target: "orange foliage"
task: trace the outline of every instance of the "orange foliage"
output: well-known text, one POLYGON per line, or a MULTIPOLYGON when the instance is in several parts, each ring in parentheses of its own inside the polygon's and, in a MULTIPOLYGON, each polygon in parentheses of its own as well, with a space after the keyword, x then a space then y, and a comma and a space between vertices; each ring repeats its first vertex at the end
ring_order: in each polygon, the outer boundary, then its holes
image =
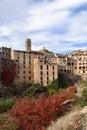
POLYGON ((73 93, 77 92, 77 90, 76 86, 71 86, 67 88, 67 92, 69 92, 73 93))

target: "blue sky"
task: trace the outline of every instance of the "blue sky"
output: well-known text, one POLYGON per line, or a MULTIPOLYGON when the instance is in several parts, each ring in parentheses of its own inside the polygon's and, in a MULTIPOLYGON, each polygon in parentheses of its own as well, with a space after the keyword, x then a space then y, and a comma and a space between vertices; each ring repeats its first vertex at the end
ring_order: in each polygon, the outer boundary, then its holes
POLYGON ((13 49, 24 50, 25 48, 25 44, 24 46, 25 40, 26 38, 30 38, 32 41, 32 49, 35 50, 39 50, 43 47, 45 47, 51 51, 55 53, 64 53, 80 49, 86 50, 87 48, 87 0, 0 0, 0 46, 5 46, 10 47, 13 49))

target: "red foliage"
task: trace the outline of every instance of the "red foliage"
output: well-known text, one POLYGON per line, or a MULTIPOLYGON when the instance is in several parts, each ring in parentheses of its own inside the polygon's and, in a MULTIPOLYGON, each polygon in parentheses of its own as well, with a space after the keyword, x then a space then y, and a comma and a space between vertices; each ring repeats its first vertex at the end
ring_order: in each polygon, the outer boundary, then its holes
POLYGON ((14 80, 16 73, 16 64, 14 62, 10 62, 9 66, 7 63, 7 60, 3 60, 2 65, 1 79, 1 80, 4 84, 6 86, 11 86, 14 80))
POLYGON ((62 114, 63 112, 67 110, 66 106, 63 102, 67 100, 75 98, 75 95, 65 92, 67 93, 62 93, 60 94, 47 97, 40 96, 36 101, 33 97, 32 99, 26 98, 19 99, 18 101, 8 113, 14 118, 14 122, 18 123, 19 127, 18 130, 43 130, 48 126, 50 125, 51 121, 54 121, 57 117, 58 114, 62 114))

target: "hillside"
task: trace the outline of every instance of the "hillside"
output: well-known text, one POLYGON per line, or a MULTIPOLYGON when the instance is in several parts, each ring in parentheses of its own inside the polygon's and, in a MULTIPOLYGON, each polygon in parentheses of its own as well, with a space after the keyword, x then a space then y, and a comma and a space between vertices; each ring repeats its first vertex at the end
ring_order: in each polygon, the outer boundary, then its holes
MULTIPOLYGON (((87 130, 87 106, 81 107, 77 105, 78 106, 73 107, 71 111, 67 113, 63 116, 59 118, 58 118, 56 122, 52 122, 52 123, 48 129, 46 130, 87 130)), ((82 96, 82 92, 85 87, 86 89, 86 85, 84 84, 85 82, 81 83, 76 83, 75 85, 77 88, 77 96, 81 97, 82 96)))

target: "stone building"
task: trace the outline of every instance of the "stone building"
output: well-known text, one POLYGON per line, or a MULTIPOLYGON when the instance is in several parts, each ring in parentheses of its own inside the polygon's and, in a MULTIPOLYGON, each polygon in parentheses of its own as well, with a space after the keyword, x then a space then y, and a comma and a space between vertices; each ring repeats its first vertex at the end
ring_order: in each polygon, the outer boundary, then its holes
POLYGON ((74 73, 74 59, 71 58, 67 55, 61 54, 57 54, 58 60, 58 71, 61 73, 74 73))
POLYGON ((86 78, 87 80, 87 50, 83 51, 82 50, 79 50, 75 51, 69 54, 69 55, 73 60, 74 58, 74 74, 82 76, 80 77, 85 80, 86 78))
POLYGON ((9 86, 13 84, 14 79, 16 76, 16 65, 14 61, 14 60, 11 59, 11 48, 4 47, 0 47, 0 87, 2 85, 9 86))
POLYGON ((58 67, 57 63, 53 62, 52 61, 53 58, 55 59, 55 57, 54 57, 50 57, 52 58, 48 60, 46 56, 45 58, 44 54, 43 56, 34 58, 34 82, 38 83, 36 82, 38 82, 45 85, 46 87, 46 85, 51 83, 53 80, 58 78, 58 67))
MULTIPOLYGON (((16 74, 14 77, 14 81, 13 83, 20 86, 24 84, 25 83, 39 83, 44 85, 45 86, 51 83, 53 80, 58 78, 58 72, 69 74, 73 74, 81 76, 83 79, 87 79, 87 51, 78 50, 65 55, 63 54, 54 54, 54 53, 49 51, 45 48, 42 48, 42 49, 38 51, 34 51, 31 49, 32 43, 31 44, 31 39, 26 39, 25 44, 25 50, 22 51, 18 50, 13 50, 10 48, 4 47, 0 47, 0 80, 2 84, 1 78, 2 79, 3 65, 3 64, 5 60, 7 71, 8 69, 8 68, 12 68, 12 66, 16 65, 15 71, 16 74)), ((10 70, 12 71, 11 69, 10 70)), ((14 71, 12 72, 13 73, 14 71)))
MULTIPOLYGON (((53 80, 58 78, 58 63, 57 56, 53 53, 44 48, 39 51, 32 51, 31 48, 31 39, 26 39, 25 44, 25 50, 23 51, 17 50, 13 50, 10 48, 1 47, 0 50, 0 56, 2 59, 3 57, 5 61, 8 60, 11 62, 13 62, 13 60, 16 66, 16 75, 14 79, 14 84, 21 86, 22 85, 26 83, 39 83, 44 85, 45 86, 51 83, 53 80)), ((1 65, 1 69, 2 71, 2 67, 1 65)), ((1 73, 0 76, 2 77, 1 73)))

